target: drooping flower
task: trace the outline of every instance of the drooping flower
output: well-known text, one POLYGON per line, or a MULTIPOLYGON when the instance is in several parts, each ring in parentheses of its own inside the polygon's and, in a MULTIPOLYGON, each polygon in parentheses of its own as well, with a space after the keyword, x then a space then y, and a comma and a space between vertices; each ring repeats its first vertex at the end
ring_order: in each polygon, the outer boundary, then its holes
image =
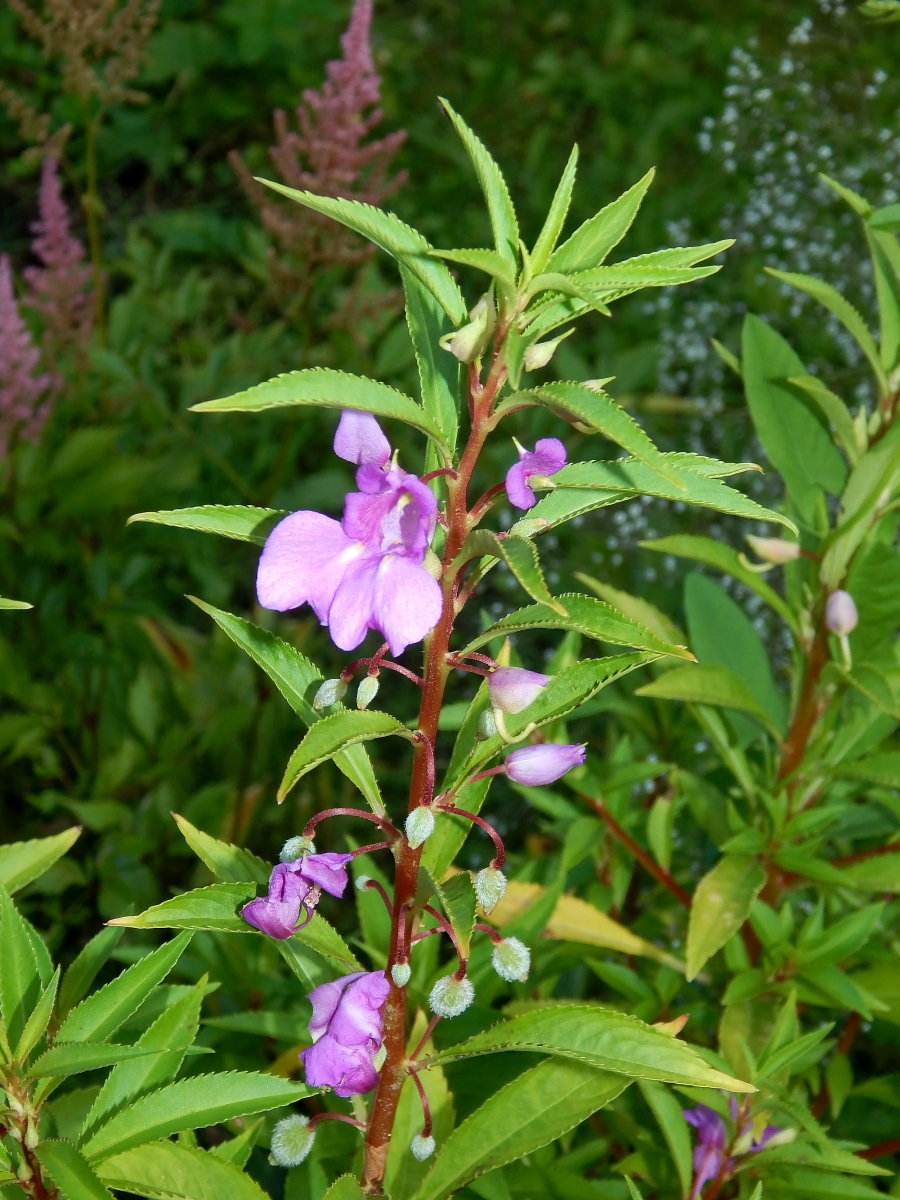
POLYGON ((551 743, 523 746, 511 752, 505 761, 505 774, 515 782, 527 786, 541 786, 555 782, 570 770, 584 763, 586 755, 585 746, 551 743))
POLYGON ((314 1010, 308 1027, 315 1044, 301 1052, 307 1083, 312 1086, 330 1086, 342 1098, 371 1091, 377 1082, 378 1074, 373 1061, 381 1049, 383 1038, 383 1006, 390 990, 384 971, 354 973, 316 988, 309 995, 314 1010))
POLYGON ((14 440, 37 441, 49 415, 52 401, 48 396, 57 381, 50 373, 35 373, 40 361, 40 354, 19 311, 14 291, 9 257, 3 254, 0 258, 0 455, 5 455, 14 440))
POLYGON ((683 1111, 684 1119, 697 1130, 697 1140, 693 1155, 694 1178, 689 1200, 698 1200, 706 1183, 717 1177, 722 1167, 726 1140, 726 1128, 723 1120, 713 1110, 699 1103, 694 1109, 683 1111))
POLYGON ((488 678, 488 688, 491 705, 504 713, 513 714, 519 713, 532 704, 549 681, 550 676, 516 667, 499 667, 488 678))
POLYGON ((568 460, 564 444, 558 438, 544 438, 537 440, 534 451, 529 451, 517 444, 520 460, 509 469, 506 478, 506 487, 508 498, 513 505, 521 509, 528 509, 536 504, 536 495, 528 483, 529 479, 536 476, 546 478, 561 470, 568 460))
POLYGON ((375 418, 366 413, 344 412, 335 439, 335 452, 357 465, 356 481, 360 491, 347 494, 342 522, 311 511, 294 512, 275 527, 262 550, 257 577, 258 601, 267 608, 285 612, 308 602, 340 650, 356 649, 370 628, 381 632, 396 656, 410 644, 422 640, 439 620, 442 604, 441 587, 422 565, 436 525, 438 504, 430 487, 390 462, 390 447, 375 418))
POLYGON ((322 891, 338 897, 342 896, 347 884, 346 864, 352 859, 352 855, 329 852, 321 854, 308 854, 294 861, 280 862, 271 871, 267 896, 257 898, 244 905, 241 911, 242 918, 257 929, 276 939, 287 939, 299 928, 303 928, 311 920, 322 891), (305 907, 306 913, 304 920, 300 923, 300 913, 305 907))
POLYGON ((825 614, 825 622, 828 629, 833 633, 841 637, 847 637, 856 627, 859 619, 857 607, 850 593, 842 589, 838 589, 831 593, 826 601, 825 614))

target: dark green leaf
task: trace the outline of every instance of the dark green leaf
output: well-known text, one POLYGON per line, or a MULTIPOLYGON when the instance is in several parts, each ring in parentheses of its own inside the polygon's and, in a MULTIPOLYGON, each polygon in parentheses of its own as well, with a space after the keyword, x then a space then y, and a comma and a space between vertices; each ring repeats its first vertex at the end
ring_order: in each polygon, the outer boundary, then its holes
POLYGON ((245 883, 220 883, 185 892, 151 907, 141 913, 112 919, 111 925, 143 929, 161 928, 180 929, 187 931, 206 930, 249 933, 253 929, 238 916, 238 908, 256 896, 257 885, 249 881, 245 883))
POLYGON ((408 727, 387 713, 367 710, 363 711, 344 710, 330 715, 313 724, 289 760, 278 793, 279 804, 301 778, 311 770, 355 744, 387 736, 395 735, 411 739, 412 735, 408 727))
POLYGON ((284 510, 258 508, 247 506, 206 505, 198 507, 166 511, 137 513, 128 518, 128 524, 139 522, 156 524, 214 534, 231 539, 263 545, 275 524, 288 513, 284 510))
POLYGON ((438 889, 444 913, 455 933, 463 957, 468 959, 476 912, 476 899, 474 887, 468 871, 461 871, 438 883, 438 889))
POLYGON ((750 715, 777 738, 781 736, 778 727, 767 712, 762 708, 741 678, 728 668, 721 666, 699 664, 695 666, 676 668, 639 689, 637 694, 658 698, 728 708, 750 715))
POLYGON ((249 882, 266 885, 271 872, 271 866, 249 851, 223 842, 200 830, 178 814, 173 812, 173 817, 187 843, 221 883, 242 883, 249 882))
POLYGON ((0 1010, 11 1044, 15 1045, 19 1039, 43 989, 38 961, 26 921, 19 913, 5 889, 0 889, 0 1010))
POLYGON ((47 1029, 52 1014, 60 977, 60 969, 58 968, 45 988, 28 1018, 19 1041, 14 1050, 14 1058, 19 1063, 25 1063, 47 1029))
POLYGON ((143 1196, 151 1200, 268 1200, 268 1196, 252 1178, 231 1162, 216 1154, 166 1141, 161 1141, 133 1148, 106 1159, 97 1168, 103 1179, 119 1193, 143 1196))
POLYGON ((108 926, 95 935, 84 947, 69 967, 63 977, 59 995, 58 1014, 61 1019, 85 996, 98 972, 106 962, 117 945, 122 935, 122 930, 108 926))
POLYGON ((454 356, 441 348, 439 344, 441 337, 453 330, 453 324, 431 293, 412 272, 401 266, 401 272, 406 304, 406 317, 418 364, 422 404, 425 411, 441 431, 448 446, 454 451, 457 443, 461 363, 454 356))
POLYGON ((59 1189, 65 1200, 113 1200, 112 1195, 99 1178, 90 1164, 72 1143, 59 1139, 48 1139, 40 1142, 36 1150, 37 1157, 42 1169, 59 1189))

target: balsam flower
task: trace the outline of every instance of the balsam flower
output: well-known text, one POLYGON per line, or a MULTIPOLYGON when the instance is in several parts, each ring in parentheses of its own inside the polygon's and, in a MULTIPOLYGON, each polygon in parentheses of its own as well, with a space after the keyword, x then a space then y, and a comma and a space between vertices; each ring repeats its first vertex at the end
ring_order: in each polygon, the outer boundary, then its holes
POLYGON ((300 1053, 309 1086, 332 1087, 339 1098, 367 1093, 377 1084, 378 1074, 373 1061, 383 1046, 383 1006, 390 990, 384 971, 354 973, 317 987, 308 995, 314 1009, 308 1028, 315 1044, 300 1053))
POLYGON ((697 1130, 697 1139, 693 1156, 694 1178, 689 1200, 698 1200, 706 1183, 722 1175, 727 1179, 733 1174, 738 1158, 749 1153, 758 1153, 768 1145, 785 1143, 794 1140, 795 1129, 783 1129, 767 1124, 756 1138, 753 1134, 753 1120, 749 1117, 738 1123, 739 1109, 734 1096, 729 1098, 729 1108, 736 1127, 730 1146, 730 1156, 725 1160, 726 1145, 728 1141, 726 1126, 721 1117, 707 1106, 699 1104, 693 1109, 683 1111, 684 1119, 697 1130))
POLYGON ((395 656, 412 643, 422 640, 438 621, 443 601, 440 586, 422 565, 436 525, 438 503, 429 487, 391 462, 390 447, 375 418, 369 414, 344 411, 333 443, 337 455, 357 464, 356 482, 361 491, 347 495, 341 523, 314 511, 296 511, 278 524, 265 543, 258 567, 257 594, 261 606, 284 612, 308 602, 340 650, 355 650, 371 628, 382 632, 395 656))
POLYGON ((840 588, 831 593, 826 601, 825 612, 825 624, 831 632, 841 637, 846 637, 856 628, 859 619, 857 606, 850 593, 840 588))
POLYGON ((499 667, 488 678, 488 688, 491 705, 504 713, 517 714, 532 704, 549 681, 550 676, 516 667, 499 667))
POLYGON ((529 478, 537 476, 546 478, 561 470, 567 461, 566 448, 558 438, 544 438, 537 441, 533 452, 517 444, 520 460, 509 469, 506 478, 506 489, 509 500, 517 508, 528 509, 536 504, 536 495, 528 483, 529 478))
POLYGON ((504 763, 506 775, 515 782, 527 786, 541 786, 555 782, 570 770, 585 763, 586 752, 584 745, 573 745, 550 743, 525 746, 510 753, 504 763))
POLYGON ((305 855, 297 860, 277 864, 271 872, 267 896, 254 899, 242 908, 241 915, 244 920, 267 935, 280 940, 289 938, 299 928, 303 928, 311 920, 322 891, 338 897, 342 896, 347 884, 346 864, 353 858, 351 854, 328 853, 305 855), (305 908, 307 914, 300 923, 300 913, 305 908))

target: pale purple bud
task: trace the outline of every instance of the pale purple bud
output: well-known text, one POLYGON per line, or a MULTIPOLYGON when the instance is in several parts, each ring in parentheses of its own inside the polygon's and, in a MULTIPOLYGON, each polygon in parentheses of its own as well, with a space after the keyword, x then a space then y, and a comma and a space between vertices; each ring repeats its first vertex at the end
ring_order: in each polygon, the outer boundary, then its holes
POLYGON ((343 409, 334 440, 333 447, 336 455, 358 466, 366 464, 374 464, 378 467, 384 467, 391 459, 391 447, 376 418, 370 413, 343 409))
POLYGON ((451 353, 460 361, 468 364, 480 357, 489 342, 496 320, 496 313, 492 302, 483 297, 470 313, 471 320, 454 333, 440 338, 440 345, 451 353))
POLYGON ((555 782, 570 770, 584 763, 586 755, 585 744, 573 745, 549 743, 526 746, 511 752, 505 761, 506 775, 515 782, 527 786, 540 786, 555 782))
POLYGON ((530 951, 527 946, 518 939, 512 937, 503 940, 494 946, 492 957, 492 965, 499 976, 508 982, 517 981, 524 982, 528 976, 530 968, 530 951))
POLYGON ((312 1148, 315 1138, 315 1131, 309 1129, 309 1118, 298 1114, 294 1114, 277 1122, 272 1131, 270 1146, 270 1156, 272 1164, 288 1168, 299 1166, 306 1158, 312 1148))
POLYGON ((473 986, 467 978, 458 979, 451 975, 439 979, 434 985, 429 997, 429 1004, 434 1013, 443 1018, 451 1018, 461 1014, 473 1003, 475 995, 473 986))
POLYGON ((424 843, 434 830, 435 822, 434 814, 429 806, 418 806, 408 815, 405 827, 407 839, 410 847, 414 850, 424 843))
POLYGON ((507 714, 517 714, 532 704, 549 681, 550 676, 516 667, 499 667, 488 677, 488 688, 492 706, 507 714))
POLYGON ((800 558, 801 548, 798 543, 776 538, 766 538, 747 535, 746 540, 759 558, 768 563, 775 565, 782 565, 800 558))
POLYGON ((552 359, 558 346, 573 331, 570 330, 554 339, 544 342, 535 343, 527 348, 524 355, 524 366, 527 371, 532 371, 540 369, 548 365, 552 359))
POLYGON ((829 595, 825 609, 825 623, 829 630, 840 637, 844 637, 852 633, 858 623, 858 610, 852 597, 846 590, 838 589, 829 595))

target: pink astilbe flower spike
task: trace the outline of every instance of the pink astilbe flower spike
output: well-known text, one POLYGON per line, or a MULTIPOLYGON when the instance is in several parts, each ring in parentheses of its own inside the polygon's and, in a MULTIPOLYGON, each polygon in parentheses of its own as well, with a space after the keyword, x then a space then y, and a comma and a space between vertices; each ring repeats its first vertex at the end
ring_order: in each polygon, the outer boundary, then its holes
POLYGON ((21 315, 16 301, 9 258, 4 254, 0 259, 0 455, 5 456, 16 440, 37 441, 52 407, 51 393, 57 382, 54 376, 48 373, 35 374, 41 356, 21 315))
POLYGON ((69 213, 63 197, 56 159, 45 158, 43 165, 39 197, 40 218, 31 226, 35 236, 32 247, 34 255, 42 265, 29 267, 23 273, 29 289, 24 302, 43 317, 45 350, 52 362, 62 352, 74 345, 84 345, 90 337, 93 321, 93 303, 89 288, 92 271, 83 262, 85 255, 84 246, 71 234, 69 213))

